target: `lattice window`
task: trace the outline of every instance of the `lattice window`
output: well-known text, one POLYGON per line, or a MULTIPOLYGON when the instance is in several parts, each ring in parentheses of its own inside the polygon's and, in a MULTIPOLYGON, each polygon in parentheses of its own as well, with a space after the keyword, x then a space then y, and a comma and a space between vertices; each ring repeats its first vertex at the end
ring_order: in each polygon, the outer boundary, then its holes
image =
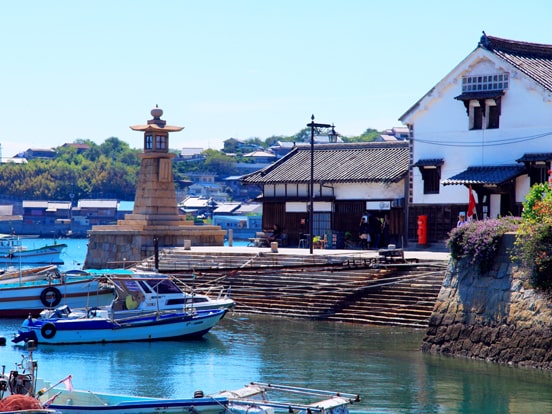
POLYGON ((469 76, 463 77, 462 82, 462 93, 469 92, 492 91, 503 90, 508 89, 509 83, 509 73, 504 73, 502 74, 469 76))

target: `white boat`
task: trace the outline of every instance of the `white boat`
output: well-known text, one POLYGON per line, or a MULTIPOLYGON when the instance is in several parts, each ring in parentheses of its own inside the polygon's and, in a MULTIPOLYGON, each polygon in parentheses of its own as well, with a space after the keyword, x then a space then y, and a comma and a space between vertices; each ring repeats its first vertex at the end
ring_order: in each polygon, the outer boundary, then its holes
MULTIPOLYGON (((71 374, 53 384, 38 376, 38 362, 33 360, 32 353, 35 343, 28 342, 29 356, 22 355, 22 361, 16 365, 16 369, 0 375, 0 398, 16 395, 26 395, 31 396, 44 408, 31 413, 44 414, 56 413, 73 414, 107 413, 122 414, 179 414, 186 413, 209 414, 220 414, 227 413, 228 399, 224 397, 204 397, 203 395, 186 399, 170 399, 141 396, 134 396, 93 392, 88 390, 73 390, 71 374)), ((23 411, 28 414, 32 411, 23 411)))
POLYGON ((240 389, 232 391, 224 391, 209 395, 204 395, 202 391, 195 391, 193 398, 183 399, 167 399, 148 397, 121 395, 78 390, 70 390, 60 387, 54 387, 45 391, 38 399, 47 407, 61 412, 65 414, 92 414, 100 412, 120 414, 188 413, 209 414, 270 414, 281 413, 294 414, 349 414, 348 406, 360 400, 359 395, 297 387, 253 382, 240 389), (300 398, 294 397, 290 400, 273 399, 269 394, 277 392, 281 395, 300 395, 300 398), (53 398, 51 403, 45 402, 53 398))
POLYGON ((35 280, 39 280, 55 276, 59 277, 60 273, 57 265, 45 265, 43 266, 17 269, 12 266, 0 272, 0 284, 35 280))
POLYGON ((229 297, 229 291, 223 287, 215 287, 205 290, 201 290, 186 286, 177 278, 169 275, 153 272, 137 272, 127 269, 82 270, 79 274, 105 278, 111 282, 115 288, 116 297, 114 299, 111 309, 117 318, 133 316, 139 314, 161 311, 188 311, 192 310, 231 309, 235 306, 235 301, 229 297))
POLYGON ((167 311, 144 314, 123 318, 114 317, 110 307, 92 308, 85 310, 79 309, 73 312, 66 306, 62 306, 53 313, 47 312, 39 318, 28 317, 20 327, 17 335, 11 341, 15 343, 32 340, 42 344, 68 344, 147 341, 201 337, 205 334, 222 319, 227 310, 219 309, 188 312, 167 311))
POLYGON ((127 317, 138 313, 147 313, 170 310, 179 311, 191 310, 232 309, 235 305, 235 301, 228 297, 225 289, 221 288, 215 298, 205 294, 196 293, 194 290, 187 292, 178 284, 178 280, 165 275, 146 275, 134 274, 131 278, 119 277, 109 277, 115 287, 116 295, 112 308, 118 317, 127 317))
POLYGON ((68 245, 61 243, 56 243, 35 248, 29 248, 23 245, 20 237, 7 234, 0 234, 0 264, 20 265, 25 264, 65 264, 60 255, 68 245))
POLYGON ((59 305, 67 305, 71 307, 96 307, 109 305, 113 301, 114 295, 114 287, 103 282, 98 278, 92 278, 88 276, 74 276, 65 274, 52 275, 38 280, 23 281, 15 280, 0 284, 0 317, 25 317, 31 314, 36 316, 46 308, 54 308, 59 305))

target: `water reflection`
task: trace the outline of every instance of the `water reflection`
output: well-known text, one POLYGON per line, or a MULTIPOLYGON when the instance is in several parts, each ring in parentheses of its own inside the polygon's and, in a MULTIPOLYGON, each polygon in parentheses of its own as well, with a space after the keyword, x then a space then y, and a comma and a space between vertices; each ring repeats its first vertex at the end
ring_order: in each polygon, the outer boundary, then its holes
MULTIPOLYGON (((211 392, 240 388, 251 380, 349 392, 362 394, 363 401, 353 406, 351 411, 369 413, 513 413, 552 412, 552 375, 546 372, 495 365, 483 362, 421 354, 419 348, 424 332, 419 330, 294 320, 256 316, 252 317, 235 314, 228 316, 201 340, 93 345, 40 346, 35 353, 41 376, 55 381, 71 373, 75 387, 90 390, 180 398, 191 397, 196 389, 211 392)), ((10 370, 19 359, 22 349, 9 346, 0 349, 3 364, 10 370)), ((0 320, 0 335, 9 336, 21 322, 0 320)))

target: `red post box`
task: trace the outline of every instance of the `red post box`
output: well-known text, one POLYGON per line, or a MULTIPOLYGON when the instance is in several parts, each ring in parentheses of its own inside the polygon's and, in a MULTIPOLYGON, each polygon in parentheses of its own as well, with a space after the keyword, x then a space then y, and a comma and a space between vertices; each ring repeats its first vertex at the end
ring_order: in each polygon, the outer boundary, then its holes
POLYGON ((427 215, 420 215, 417 222, 418 226, 417 228, 418 244, 423 245, 427 244, 427 215))

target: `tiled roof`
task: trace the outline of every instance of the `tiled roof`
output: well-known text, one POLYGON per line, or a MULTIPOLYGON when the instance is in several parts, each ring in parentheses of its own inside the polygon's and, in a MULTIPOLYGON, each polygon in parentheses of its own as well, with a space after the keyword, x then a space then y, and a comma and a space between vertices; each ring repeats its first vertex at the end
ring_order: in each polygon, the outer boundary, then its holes
POLYGON ((503 95, 505 91, 501 90, 497 90, 493 91, 477 91, 465 92, 455 97, 455 99, 460 100, 482 99, 493 98, 497 98, 503 95))
MULTIPOLYGON (((336 182, 364 182, 387 183, 400 181, 408 171, 409 151, 408 142, 397 142, 358 143, 340 144, 318 144, 314 146, 314 181, 327 183, 336 182)), ((271 165, 243 177, 242 182, 249 184, 310 183, 310 145, 305 146, 298 146, 284 157, 271 165)))
POLYGON ((500 185, 519 176, 525 172, 525 167, 520 165, 514 165, 510 166, 492 166, 472 167, 468 167, 468 169, 454 176, 442 181, 442 185, 474 184, 500 185))
POLYGON ((541 44, 517 41, 488 36, 484 33, 479 43, 479 46, 485 48, 506 61, 541 85, 549 91, 552 91, 552 45, 541 44))
POLYGON ((522 157, 516 160, 518 162, 527 162, 544 161, 548 161, 552 160, 552 153, 525 153, 522 157))
POLYGON ((434 166, 440 166, 444 164, 444 160, 441 158, 435 158, 433 159, 419 159, 414 165, 415 167, 434 166))

